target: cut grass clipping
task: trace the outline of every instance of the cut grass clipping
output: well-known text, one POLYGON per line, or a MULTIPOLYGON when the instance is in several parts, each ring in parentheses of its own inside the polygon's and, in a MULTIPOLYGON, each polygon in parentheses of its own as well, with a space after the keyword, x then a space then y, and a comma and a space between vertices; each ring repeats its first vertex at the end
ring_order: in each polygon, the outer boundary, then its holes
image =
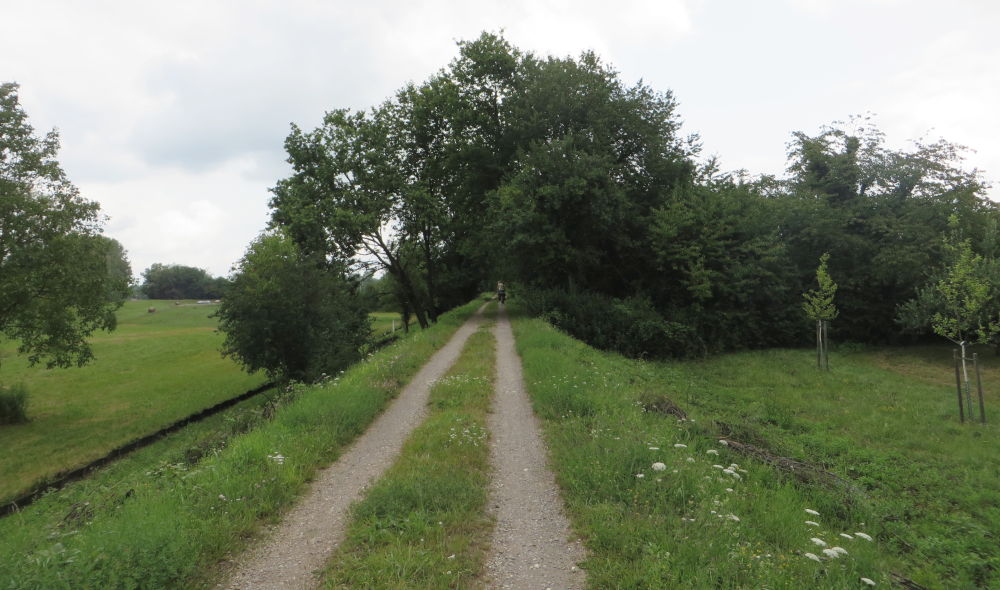
POLYGON ((574 525, 586 540, 592 557, 585 563, 591 588, 827 588, 890 587, 895 573, 930 588, 1000 588, 1000 564, 994 534, 1000 529, 998 477, 995 461, 996 427, 960 428, 950 415, 953 391, 877 367, 865 353, 839 357, 831 373, 812 371, 810 351, 768 351, 743 353, 688 363, 645 363, 595 351, 537 320, 515 319, 514 327, 528 388, 543 425, 555 468, 574 525), (806 461, 852 484, 844 487, 801 482, 767 464, 745 457, 719 441, 722 429, 733 439, 806 461), (688 411, 687 421, 663 410, 669 398, 688 411))
MULTIPOLYGON (((231 438, 225 447, 188 464, 165 455, 166 463, 151 463, 136 470, 142 457, 152 458, 161 448, 158 443, 85 481, 77 482, 0 521, 0 588, 12 589, 208 587, 220 574, 217 562, 240 552, 263 520, 278 521, 317 469, 329 463, 362 431, 404 384, 483 302, 476 301, 443 315, 435 326, 411 335, 375 354, 324 385, 301 388, 295 400, 278 410, 273 420, 248 433, 231 438)), ((167 445, 186 434, 182 432, 162 442, 167 445)))
POLYGON ((489 463, 486 422, 494 382, 495 342, 490 323, 482 326, 469 340, 460 358, 446 376, 437 382, 431 392, 429 417, 408 439, 397 462, 352 510, 353 518, 346 540, 340 547, 324 576, 327 588, 416 589, 466 588, 472 586, 482 568, 492 522, 485 512, 489 478, 489 463))

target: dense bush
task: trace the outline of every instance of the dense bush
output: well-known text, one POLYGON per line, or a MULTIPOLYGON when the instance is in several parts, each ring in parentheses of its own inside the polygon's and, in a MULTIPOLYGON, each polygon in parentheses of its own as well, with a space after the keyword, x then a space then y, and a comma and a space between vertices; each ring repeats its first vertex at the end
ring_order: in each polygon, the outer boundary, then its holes
POLYGON ((22 384, 18 384, 8 388, 0 387, 0 425, 27 422, 27 412, 26 412, 28 392, 26 387, 22 384))
POLYGON ((693 332, 687 325, 667 320, 656 311, 648 298, 634 297, 621 299, 590 292, 569 293, 561 290, 529 289, 518 295, 518 300, 528 312, 541 317, 573 336, 602 349, 612 350, 631 357, 685 356, 692 353, 693 332))
POLYGON ((225 334, 224 354, 234 357, 249 371, 263 370, 273 378, 312 382, 337 372, 357 360, 371 332, 368 315, 343 271, 323 262, 310 260, 303 256, 292 241, 280 234, 263 234, 250 247, 240 262, 219 308, 220 328, 225 334))

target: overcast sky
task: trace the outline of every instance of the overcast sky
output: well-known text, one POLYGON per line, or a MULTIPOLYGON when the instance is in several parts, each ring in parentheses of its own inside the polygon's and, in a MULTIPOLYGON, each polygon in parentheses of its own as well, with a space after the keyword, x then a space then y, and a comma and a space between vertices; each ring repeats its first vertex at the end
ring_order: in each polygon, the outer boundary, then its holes
POLYGON ((288 172, 282 145, 292 122, 311 130, 327 110, 345 107, 363 110, 383 100, 408 81, 421 82, 457 56, 455 42, 500 29, 516 47, 539 54, 574 55, 593 49, 630 84, 642 79, 654 89, 674 91, 685 133, 699 133, 706 153, 720 156, 724 168, 778 174, 784 170, 786 146, 793 130, 816 134, 823 124, 872 111, 893 148, 903 148, 915 137, 942 138, 976 149, 966 160, 992 180, 1000 178, 1000 2, 989 0, 656 0, 378 1, 100 1, 0 0, 0 81, 19 82, 21 101, 38 133, 57 127, 61 135, 60 159, 71 180, 110 217, 105 232, 126 246, 136 276, 153 263, 184 264, 225 276, 268 220, 268 189, 288 172))

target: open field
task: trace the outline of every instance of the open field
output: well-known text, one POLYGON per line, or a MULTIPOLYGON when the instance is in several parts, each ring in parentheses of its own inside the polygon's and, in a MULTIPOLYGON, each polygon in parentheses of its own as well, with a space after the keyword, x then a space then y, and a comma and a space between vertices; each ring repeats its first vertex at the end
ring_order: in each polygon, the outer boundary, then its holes
POLYGON ((0 587, 21 589, 213 587, 227 557, 241 551, 265 521, 280 518, 317 469, 335 459, 397 393, 400 388, 483 302, 476 301, 442 316, 438 324, 425 331, 414 332, 344 372, 341 376, 318 386, 298 386, 267 422, 242 433, 245 417, 254 415, 254 400, 181 431, 43 499, 23 511, 0 520, 0 587))
POLYGON ((191 304, 176 305, 171 301, 129 301, 118 313, 118 329, 111 333, 96 333, 91 340, 96 358, 84 368, 46 369, 42 366, 28 367, 24 360, 16 356, 14 343, 0 343, 0 381, 7 383, 23 382, 29 387, 29 423, 0 427, 0 447, 5 450, 0 462, 0 501, 12 499, 40 480, 94 460, 114 448, 155 431, 179 419, 261 385, 265 379, 260 375, 246 375, 234 361, 220 357, 219 348, 223 336, 215 331, 217 321, 209 316, 216 306, 191 304), (156 307, 156 313, 147 313, 148 307, 156 307))
POLYGON ((402 330, 401 317, 400 313, 390 312, 373 312, 369 315, 372 319, 372 334, 377 337, 391 332, 394 324, 396 330, 402 330))
MULTIPOLYGON (((585 536, 593 557, 585 564, 592 588, 863 588, 862 576, 888 588, 895 573, 933 589, 1000 587, 1000 555, 994 534, 1000 529, 1000 469, 996 461, 1000 430, 995 423, 959 426, 949 346, 832 353, 830 373, 816 372, 813 350, 774 350, 726 355, 692 363, 645 363, 595 351, 537 320, 521 319, 514 323, 528 387, 545 425, 553 462, 577 530, 585 536), (805 482, 719 442, 724 437, 798 459, 833 474, 834 479, 819 475, 805 482), (668 413, 670 399, 688 413, 689 421, 668 413), (822 551, 839 545, 847 554, 833 559, 822 551)), ((1000 372, 989 354, 984 379, 990 391, 1000 390, 1000 372)), ((1000 416, 1000 399, 992 392, 986 402, 1000 416)))

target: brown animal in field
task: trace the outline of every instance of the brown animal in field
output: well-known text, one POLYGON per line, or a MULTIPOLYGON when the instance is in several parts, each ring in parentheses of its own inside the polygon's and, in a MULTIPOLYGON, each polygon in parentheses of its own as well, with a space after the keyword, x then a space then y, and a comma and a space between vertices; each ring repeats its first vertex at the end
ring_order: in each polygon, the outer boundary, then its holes
POLYGON ((147 311, 149 313, 154 313, 156 312, 156 308, 154 307, 149 307, 147 311))

